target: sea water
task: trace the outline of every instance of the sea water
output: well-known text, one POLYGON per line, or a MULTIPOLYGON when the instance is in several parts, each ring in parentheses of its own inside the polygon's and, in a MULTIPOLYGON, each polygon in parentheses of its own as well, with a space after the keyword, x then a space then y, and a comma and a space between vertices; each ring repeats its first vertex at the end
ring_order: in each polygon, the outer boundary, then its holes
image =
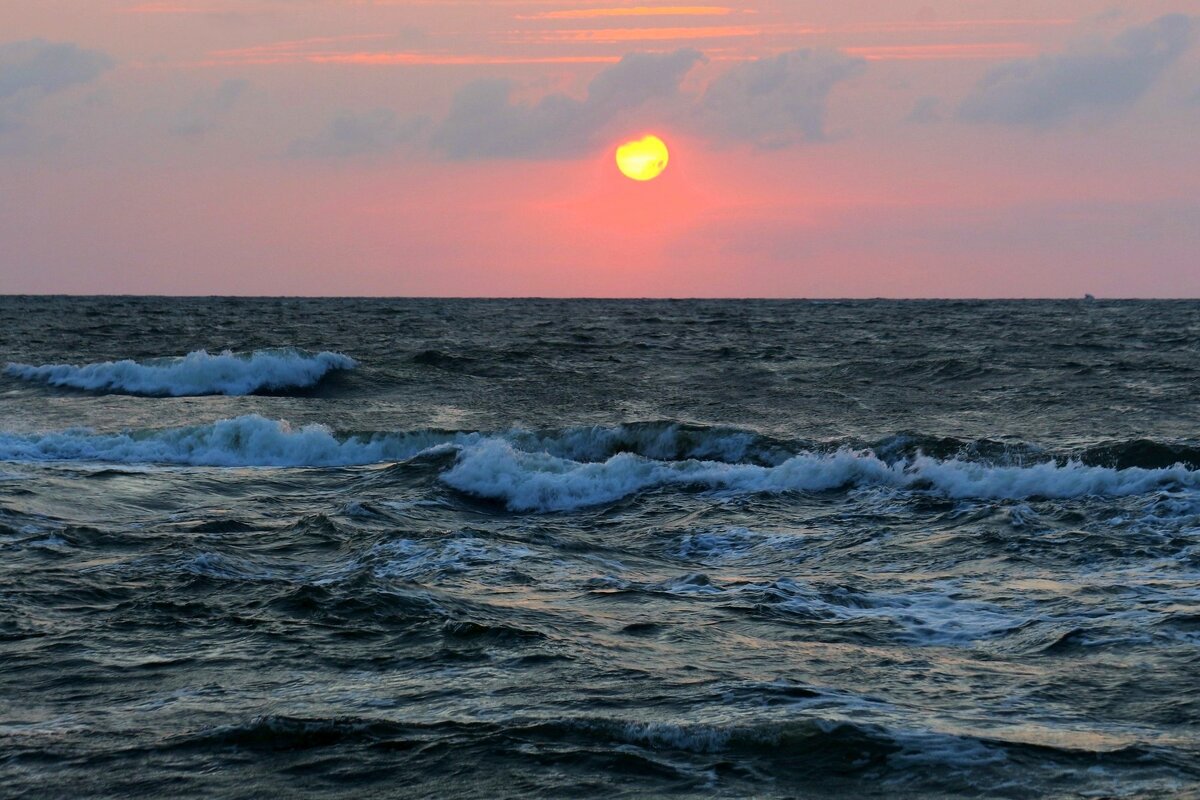
POLYGON ((1200 302, 877 302, 0 298, 0 783, 5 796, 341 797, 1200 797, 1200 302))

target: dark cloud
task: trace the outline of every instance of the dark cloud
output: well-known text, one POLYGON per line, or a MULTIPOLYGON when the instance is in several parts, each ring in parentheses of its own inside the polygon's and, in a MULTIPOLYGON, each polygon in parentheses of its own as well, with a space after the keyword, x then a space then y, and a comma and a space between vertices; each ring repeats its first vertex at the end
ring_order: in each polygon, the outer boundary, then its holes
POLYGON ((361 113, 343 112, 334 118, 327 127, 315 136, 297 139, 291 143, 287 151, 289 156, 303 158, 333 158, 383 154, 391 151, 402 144, 413 140, 426 127, 428 120, 422 116, 401 120, 390 109, 376 109, 361 113))
POLYGON ((862 73, 866 62, 836 51, 800 49, 736 66, 723 73, 708 86, 698 108, 698 118, 703 131, 718 138, 748 141, 764 147, 784 146, 801 140, 818 141, 825 139, 824 120, 828 97, 835 84, 862 73))
POLYGON ((666 54, 631 54, 593 78, 582 101, 561 93, 550 94, 532 105, 513 101, 514 82, 506 80, 484 79, 467 84, 454 98, 450 112, 434 135, 434 145, 456 159, 483 158, 564 157, 576 154, 590 147, 603 130, 623 113, 652 101, 670 101, 679 94, 679 85, 686 73, 704 58, 697 50, 686 49, 666 54))
POLYGON ((958 115, 968 121, 1034 125, 1047 125, 1084 110, 1118 110, 1132 105, 1148 90, 1162 72, 1187 50, 1193 37, 1195 21, 1181 13, 1162 17, 1147 25, 1129 29, 1104 46, 1004 64, 990 72, 960 106, 958 115))
POLYGON ((222 82, 213 94, 198 97, 181 113, 179 119, 171 128, 172 133, 183 136, 195 136, 203 134, 213 129, 221 118, 233 108, 249 86, 249 82, 241 79, 229 79, 222 82))

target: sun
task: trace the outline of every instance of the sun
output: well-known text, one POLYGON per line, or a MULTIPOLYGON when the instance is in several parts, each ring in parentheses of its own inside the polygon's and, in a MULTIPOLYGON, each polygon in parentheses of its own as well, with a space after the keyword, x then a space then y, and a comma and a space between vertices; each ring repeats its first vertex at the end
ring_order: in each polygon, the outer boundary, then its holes
POLYGON ((668 149, 663 141, 656 136, 648 135, 641 139, 629 141, 619 146, 616 151, 616 162, 619 169, 626 177, 638 181, 648 181, 657 178, 667 166, 669 157, 668 149))

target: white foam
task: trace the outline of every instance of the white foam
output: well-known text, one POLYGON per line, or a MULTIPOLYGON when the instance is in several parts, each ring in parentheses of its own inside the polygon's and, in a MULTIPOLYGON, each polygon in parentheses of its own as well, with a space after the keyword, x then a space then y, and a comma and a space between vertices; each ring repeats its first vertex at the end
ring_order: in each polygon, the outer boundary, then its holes
POLYGON ((114 391, 132 394, 158 396, 244 395, 263 390, 277 391, 314 386, 331 371, 354 369, 358 363, 344 354, 331 352, 310 353, 298 350, 257 350, 248 354, 238 354, 227 350, 214 356, 202 349, 182 357, 157 359, 141 362, 126 359, 85 365, 50 364, 39 366, 11 363, 5 368, 5 374, 25 380, 94 391, 114 391))
POLYGON ((931 490, 950 497, 987 499, 1066 498, 1094 495, 1118 496, 1143 493, 1167 486, 1200 487, 1200 472, 1178 466, 1162 469, 1116 469, 1085 465, 1074 461, 1063 464, 1048 462, 1031 466, 997 466, 954 459, 943 461, 924 456, 888 464, 870 452, 842 450, 832 453, 801 453, 774 467, 695 460, 661 462, 625 452, 601 462, 582 463, 540 452, 526 452, 501 439, 484 439, 463 449, 455 466, 441 477, 445 483, 461 491, 502 502, 514 511, 565 511, 612 502, 636 493, 656 488, 687 487, 738 493, 752 492, 821 491, 865 485, 931 490))
POLYGON ((328 427, 314 424, 295 428, 285 421, 269 420, 257 415, 247 415, 206 425, 141 433, 98 434, 80 429, 40 434, 0 434, 0 461, 92 461, 114 463, 144 463, 201 466, 281 466, 304 467, 360 465, 404 460, 446 445, 455 436, 422 433, 340 438, 328 427))
POLYGON ((1200 484, 1200 471, 1179 466, 1159 469, 1090 467, 1076 461, 1025 466, 996 466, 987 463, 922 456, 888 463, 870 451, 802 452, 773 466, 692 459, 671 461, 624 451, 599 461, 578 461, 547 452, 546 441, 516 430, 501 437, 472 432, 416 431, 342 437, 319 423, 297 427, 251 414, 204 425, 153 431, 100 434, 81 429, 42 433, 0 433, 0 461, 79 461, 112 464, 151 464, 236 467, 243 466, 316 467, 376 464, 408 460, 418 455, 458 451, 457 462, 440 477, 446 485, 475 496, 500 502, 515 511, 568 511, 612 502, 649 490, 688 488, 727 494, 844 490, 882 493, 893 503, 898 490, 930 492, 957 499, 1006 500, 1137 495, 1172 489, 1179 508, 1195 508, 1194 495, 1200 484))
POLYGON ((944 461, 922 456, 913 461, 909 471, 915 482, 927 482, 942 493, 954 498, 1023 499, 1034 497, 1057 499, 1091 495, 1120 496, 1138 494, 1173 485, 1192 487, 1200 486, 1200 471, 1190 470, 1180 465, 1159 469, 1132 468, 1120 469, 1085 465, 1076 460, 1061 465, 1050 461, 1030 466, 997 466, 955 459, 944 461))
POLYGON ((442 477, 446 483, 465 492, 505 502, 512 510, 561 511, 611 502, 646 489, 681 485, 737 491, 828 490, 863 480, 898 484, 903 482, 903 469, 893 468, 873 456, 864 456, 844 451, 824 456, 797 456, 776 467, 693 460, 673 462, 656 461, 625 452, 601 462, 581 463, 543 453, 521 452, 504 440, 488 439, 464 449, 456 465, 442 477))

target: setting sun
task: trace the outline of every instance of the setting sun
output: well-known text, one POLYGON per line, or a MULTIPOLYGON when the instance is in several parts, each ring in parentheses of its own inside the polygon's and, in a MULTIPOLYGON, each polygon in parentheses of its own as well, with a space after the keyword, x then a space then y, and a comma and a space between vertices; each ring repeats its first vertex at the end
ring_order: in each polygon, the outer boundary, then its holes
POLYGON ((626 177, 639 181, 649 181, 659 176, 667 166, 669 158, 668 150, 664 142, 656 136, 648 135, 641 139, 627 142, 618 147, 616 153, 616 162, 619 169, 626 177))

